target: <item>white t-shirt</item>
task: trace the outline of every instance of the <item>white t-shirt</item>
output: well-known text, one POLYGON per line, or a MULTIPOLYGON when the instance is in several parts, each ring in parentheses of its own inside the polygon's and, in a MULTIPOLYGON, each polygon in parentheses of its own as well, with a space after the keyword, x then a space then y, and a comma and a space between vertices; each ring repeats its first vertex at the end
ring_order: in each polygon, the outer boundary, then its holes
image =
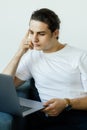
POLYGON ((72 47, 68 45, 67 44, 64 48, 56 52, 48 53, 44 53, 41 51, 34 50, 30 50, 25 54, 23 56, 20 61, 19 65, 17 69, 16 75, 19 79, 23 80, 27 80, 31 78, 32 77, 34 78, 36 87, 37 87, 40 97, 42 101, 48 100, 54 98, 73 98, 87 96, 87 53, 81 50, 74 47, 72 47))

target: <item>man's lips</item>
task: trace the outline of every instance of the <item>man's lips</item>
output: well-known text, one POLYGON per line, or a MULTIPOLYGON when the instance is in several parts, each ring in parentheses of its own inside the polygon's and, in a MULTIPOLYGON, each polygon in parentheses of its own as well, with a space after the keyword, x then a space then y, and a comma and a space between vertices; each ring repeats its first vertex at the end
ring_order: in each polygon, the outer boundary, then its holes
POLYGON ((33 44, 35 48, 36 47, 39 47, 41 45, 37 44, 33 44))

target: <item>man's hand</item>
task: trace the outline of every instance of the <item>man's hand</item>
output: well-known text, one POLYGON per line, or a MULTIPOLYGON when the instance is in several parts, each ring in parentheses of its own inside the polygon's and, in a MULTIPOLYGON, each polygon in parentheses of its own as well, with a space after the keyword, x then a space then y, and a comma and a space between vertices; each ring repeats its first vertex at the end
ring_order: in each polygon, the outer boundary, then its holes
POLYGON ((53 98, 55 99, 52 99, 48 101, 45 103, 44 104, 45 108, 46 107, 43 111, 44 112, 49 116, 58 116, 64 109, 66 105, 66 101, 63 99, 53 98))
POLYGON ((23 54, 29 49, 33 49, 33 45, 30 38, 29 37, 29 30, 28 30, 25 35, 21 42, 19 47, 18 52, 23 54))

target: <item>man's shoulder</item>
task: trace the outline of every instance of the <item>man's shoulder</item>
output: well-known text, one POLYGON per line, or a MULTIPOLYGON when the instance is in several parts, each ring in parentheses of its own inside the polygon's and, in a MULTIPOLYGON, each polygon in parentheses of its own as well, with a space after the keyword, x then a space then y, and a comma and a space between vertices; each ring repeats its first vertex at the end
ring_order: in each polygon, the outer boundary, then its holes
POLYGON ((87 51, 76 47, 74 46, 68 45, 67 50, 67 52, 69 52, 74 55, 74 54, 77 55, 75 54, 80 55, 87 54, 87 51))
POLYGON ((87 60, 87 51, 84 50, 70 45, 67 45, 65 50, 63 54, 64 55, 64 59, 65 58, 71 63, 79 63, 80 60, 86 58, 87 60))

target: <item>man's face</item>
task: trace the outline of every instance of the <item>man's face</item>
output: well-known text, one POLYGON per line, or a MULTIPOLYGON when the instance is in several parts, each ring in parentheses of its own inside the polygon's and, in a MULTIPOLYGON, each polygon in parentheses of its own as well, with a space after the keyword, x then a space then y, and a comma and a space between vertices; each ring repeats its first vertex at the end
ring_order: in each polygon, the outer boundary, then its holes
POLYGON ((52 49, 54 45, 54 41, 56 38, 54 34, 55 33, 52 33, 50 29, 49 30, 48 25, 43 22, 38 21, 34 20, 31 20, 30 23, 29 32, 29 36, 32 43, 34 47, 34 49, 39 50, 43 50, 45 52, 51 52, 51 48, 52 49))

